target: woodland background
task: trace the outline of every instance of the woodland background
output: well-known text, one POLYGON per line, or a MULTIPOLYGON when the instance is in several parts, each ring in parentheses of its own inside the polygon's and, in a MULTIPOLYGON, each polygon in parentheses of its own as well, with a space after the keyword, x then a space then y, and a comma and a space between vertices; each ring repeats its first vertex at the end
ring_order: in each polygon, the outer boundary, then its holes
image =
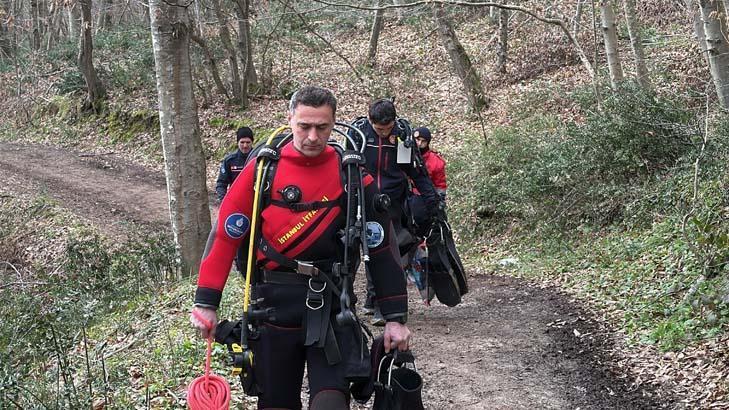
POLYGON ((400 116, 434 131, 433 146, 448 160, 449 212, 466 263, 473 272, 512 275, 559 287, 590 307, 627 343, 622 362, 641 382, 672 390, 691 408, 727 405, 729 349, 729 154, 729 60, 727 0, 517 1, 506 3, 455 1, 327 1, 111 0, 0 0, 0 139, 104 154, 112 151, 167 175, 171 205, 171 230, 129 225, 122 234, 103 231, 64 211, 42 191, 0 195, 0 292, 0 408, 178 406, 201 351, 186 334, 185 316, 199 255, 209 227, 208 198, 220 159, 234 146, 234 129, 246 124, 262 137, 285 121, 286 100, 300 85, 317 84, 332 88, 340 100, 339 119, 347 121, 364 114, 371 99, 394 95, 400 116), (137 369, 139 362, 169 363, 158 368, 137 369))

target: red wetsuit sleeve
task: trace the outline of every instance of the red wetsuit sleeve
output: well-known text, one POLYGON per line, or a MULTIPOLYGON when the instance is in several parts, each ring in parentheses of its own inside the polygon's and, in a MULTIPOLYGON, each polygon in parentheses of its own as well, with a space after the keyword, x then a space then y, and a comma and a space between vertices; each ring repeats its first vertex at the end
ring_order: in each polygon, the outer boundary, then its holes
POLYGON ((255 162, 251 161, 244 169, 231 186, 220 207, 218 217, 211 231, 201 263, 195 297, 195 304, 218 308, 222 293, 238 248, 249 233, 252 219, 253 195, 253 189, 255 169, 255 162))
POLYGON ((432 177, 435 189, 446 190, 447 188, 446 176, 445 169, 445 163, 442 159, 438 158, 435 165, 432 177))
POLYGON ((445 191, 447 188, 445 168, 446 165, 444 160, 437 154, 431 151, 429 151, 424 155, 426 167, 435 189, 445 191))

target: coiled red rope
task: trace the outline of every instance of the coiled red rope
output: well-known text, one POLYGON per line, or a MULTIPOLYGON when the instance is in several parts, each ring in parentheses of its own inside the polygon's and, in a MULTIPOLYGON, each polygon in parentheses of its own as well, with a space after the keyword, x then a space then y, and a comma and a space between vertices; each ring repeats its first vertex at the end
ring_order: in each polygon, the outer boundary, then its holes
MULTIPOLYGON (((229 409, 230 405, 231 391, 230 386, 227 381, 222 377, 214 374, 210 374, 210 368, 212 345, 212 334, 207 337, 207 347, 205 369, 205 375, 199 377, 192 381, 188 388, 187 395, 187 401, 188 405, 191 410, 216 410, 229 409)), ((209 329, 212 329, 212 324, 197 312, 193 310, 193 315, 209 329)))

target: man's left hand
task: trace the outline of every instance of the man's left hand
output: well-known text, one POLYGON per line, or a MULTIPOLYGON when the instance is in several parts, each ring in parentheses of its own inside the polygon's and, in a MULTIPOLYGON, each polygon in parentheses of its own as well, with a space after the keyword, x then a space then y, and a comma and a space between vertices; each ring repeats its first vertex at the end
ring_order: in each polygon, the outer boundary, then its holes
POLYGON ((411 336, 411 331, 404 325, 398 322, 387 322, 385 326, 384 335, 384 346, 385 352, 390 352, 391 349, 396 348, 400 351, 404 351, 408 350, 411 336))

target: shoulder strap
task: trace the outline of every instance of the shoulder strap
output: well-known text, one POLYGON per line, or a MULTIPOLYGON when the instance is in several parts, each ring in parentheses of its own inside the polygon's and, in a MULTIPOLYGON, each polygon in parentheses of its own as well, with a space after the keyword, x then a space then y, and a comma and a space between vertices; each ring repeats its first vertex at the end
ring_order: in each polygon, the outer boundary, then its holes
POLYGON ((359 116, 361 117, 357 117, 352 123, 352 126, 362 129, 363 126, 367 124, 368 120, 368 118, 363 116, 359 116))

